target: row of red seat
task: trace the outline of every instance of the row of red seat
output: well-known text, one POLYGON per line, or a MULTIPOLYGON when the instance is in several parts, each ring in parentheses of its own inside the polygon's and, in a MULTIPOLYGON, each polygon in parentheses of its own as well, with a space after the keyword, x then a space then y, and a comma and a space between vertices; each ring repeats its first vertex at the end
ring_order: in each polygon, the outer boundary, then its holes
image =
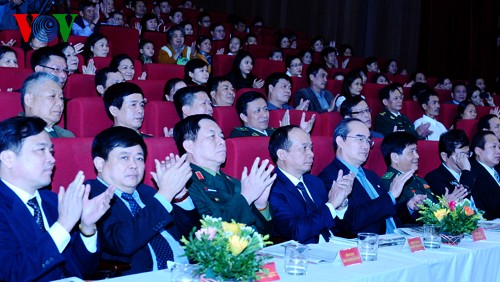
MULTIPOLYGON (((67 187, 79 170, 83 171, 88 180, 96 177, 91 156, 91 150, 92 138, 60 138, 53 139, 56 162, 53 177, 52 190, 57 192, 60 186, 67 187)), ((239 179, 245 166, 250 168, 255 158, 270 159, 268 148, 269 137, 246 137, 242 138, 226 139, 227 157, 226 165, 222 168, 225 173, 239 179)), ((154 186, 154 182, 149 172, 155 170, 154 159, 162 159, 170 153, 179 153, 172 138, 150 138, 145 139, 148 149, 148 156, 146 160, 146 171, 143 183, 154 186)), ((318 174, 331 162, 335 155, 333 148, 333 137, 312 136, 315 158, 311 173, 318 174)), ((440 162, 438 154, 438 141, 418 141, 418 147, 420 158, 419 175, 424 176, 430 171, 438 167, 440 162)), ((364 167, 374 171, 381 177, 386 170, 380 147, 382 139, 375 139, 375 144, 364 167)))

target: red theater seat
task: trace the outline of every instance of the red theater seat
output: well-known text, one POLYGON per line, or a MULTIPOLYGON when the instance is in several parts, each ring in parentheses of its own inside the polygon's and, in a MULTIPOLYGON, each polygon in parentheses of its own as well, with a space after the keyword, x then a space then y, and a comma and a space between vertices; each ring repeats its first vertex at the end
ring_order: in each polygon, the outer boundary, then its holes
POLYGON ((93 138, 80 138, 55 138, 51 139, 54 145, 54 156, 56 160, 51 187, 53 192, 58 193, 61 185, 65 188, 73 181, 78 171, 83 171, 86 179, 95 179, 96 175, 91 154, 91 150, 93 138))
POLYGON ((163 130, 165 126, 169 129, 173 128, 180 119, 175 109, 173 102, 165 101, 151 101, 146 104, 143 126, 140 131, 150 134, 156 137, 161 137, 165 136, 163 130))
POLYGON ((145 164, 144 184, 157 188, 156 184, 153 179, 150 172, 155 172, 156 170, 154 159, 158 159, 160 161, 165 159, 170 153, 179 154, 173 138, 163 137, 156 137, 154 138, 145 138, 144 140, 147 146, 148 153, 145 164))
POLYGON ((154 58, 153 62, 157 61, 157 56, 158 58, 159 51, 162 47, 167 45, 167 38, 166 33, 160 32, 155 32, 147 31, 142 33, 142 39, 145 40, 149 40, 153 42, 155 54, 153 58, 154 58))
POLYGON ((440 160, 438 146, 439 141, 419 140, 417 146, 420 158, 419 159, 419 164, 418 175, 423 178, 426 174, 433 170, 437 168, 441 162, 440 160))
POLYGON ((214 77, 219 76, 224 76, 231 72, 232 67, 234 59, 235 56, 227 55, 215 55, 213 58, 212 69, 213 75, 214 77))
MULTIPOLYGON (((317 113, 315 112, 308 111, 294 110, 289 110, 290 120, 290 124, 299 126, 302 115, 302 113, 306 112, 306 121, 311 120, 309 119, 313 116, 311 115, 316 115, 317 120, 319 118, 317 113)), ((285 114, 286 110, 280 109, 276 110, 273 110, 269 112, 269 127, 276 128, 280 127, 280 122, 285 114)))
POLYGON ((313 165, 311 170, 311 174, 317 175, 334 159, 335 155, 333 148, 333 137, 317 136, 311 136, 313 144, 314 160, 313 165))
POLYGON ((420 106, 419 107, 418 102, 411 100, 405 100, 407 101, 403 101, 403 107, 401 111, 401 113, 405 115, 409 118, 411 122, 415 122, 417 119, 422 117, 424 113, 420 106))
POLYGON ((474 135, 477 131, 477 124, 478 120, 476 119, 474 120, 458 120, 456 124, 456 128, 464 130, 466 134, 470 141, 474 135))
POLYGON ((243 94, 250 91, 255 91, 261 93, 267 100, 267 94, 266 96, 265 92, 263 88, 242 88, 238 90, 237 90, 235 94, 235 102, 236 104, 237 99, 243 94))
POLYGON ((15 44, 12 46, 17 47, 19 47, 20 48, 23 41, 23 39, 20 30, 1 30, 0 33, 0 40, 6 43, 12 39, 15 40, 15 44))
POLYGON ((362 94, 364 96, 367 98, 370 98, 379 99, 379 91, 386 85, 371 83, 367 83, 363 85, 362 94))
POLYGON ((0 112, 0 121, 2 121, 8 118, 18 116, 19 112, 23 112, 21 103, 20 98, 20 93, 18 92, 0 92, 0 105, 2 105, 2 109, 0 112))
POLYGON ((387 170, 383 156, 381 150, 381 143, 383 139, 381 138, 374 138, 374 146, 370 151, 369 156, 367 160, 363 166, 365 168, 374 171, 377 175, 381 177, 387 170))
POLYGON ((145 80, 137 80, 129 81, 139 86, 142 90, 147 101, 162 101, 164 97, 163 91, 165 83, 165 80, 154 80, 149 79, 145 80))
POLYGON ((94 79, 94 75, 78 74, 73 74, 68 77, 64 90, 65 98, 70 99, 81 97, 97 97, 98 95, 95 86, 94 79))
POLYGON ((341 93, 342 89, 342 85, 343 81, 338 80, 328 79, 327 81, 326 90, 330 91, 334 96, 341 93))
POLYGON ((241 137, 237 138, 231 138, 226 140, 227 157, 225 166, 222 168, 223 172, 237 179, 241 179, 241 174, 245 166, 250 170, 256 157, 260 157, 262 162, 263 159, 268 159, 271 161, 268 150, 269 137, 241 137))
POLYGON ((450 128, 453 123, 455 117, 457 112, 457 105, 453 104, 441 104, 440 110, 440 114, 436 119, 442 123, 446 128, 450 128))
POLYGON ((265 59, 269 58, 269 55, 272 50, 276 49, 276 47, 263 45, 248 45, 247 47, 248 52, 251 53, 254 58, 254 59, 261 58, 265 58, 265 59))
POLYGON ((144 67, 147 74, 147 80, 168 80, 172 78, 184 78, 184 66, 179 65, 167 64, 153 63, 151 64, 145 64, 144 67))
POLYGON ((217 106, 219 107, 214 107, 213 116, 219 126, 223 132, 225 137, 228 138, 232 130, 236 127, 243 126, 238 115, 235 108, 231 106, 217 106))
POLYGON ((25 55, 23 49, 22 49, 18 47, 11 47, 15 52, 17 60, 18 60, 18 67, 20 67, 21 68, 26 66, 25 63, 25 55))
POLYGON ((32 70, 25 68, 16 68, 0 67, 0 91, 7 91, 7 89, 12 89, 13 92, 21 88, 24 81, 28 76, 32 74, 32 70))
POLYGON ((324 112, 326 113, 317 114, 315 124, 312 131, 311 135, 314 136, 323 136, 332 137, 335 129, 337 125, 341 122, 343 118, 340 114, 339 112, 324 112))
POLYGON ((104 104, 101 97, 81 97, 70 100, 67 104, 67 113, 66 128, 72 132, 78 137, 93 137, 106 128, 111 127, 113 123, 106 114, 104 104))
POLYGON ((285 71, 285 63, 280 61, 275 61, 267 59, 258 58, 255 60, 255 64, 253 70, 253 74, 257 77, 265 80, 269 74, 277 72, 282 73, 286 72, 285 71))
POLYGON ((139 34, 138 30, 134 28, 113 26, 100 26, 99 31, 101 33, 108 38, 108 40, 112 46, 110 49, 110 57, 119 54, 126 54, 133 58, 137 57, 139 53, 138 43, 139 41, 139 34), (124 39, 127 39, 128 43, 124 43, 124 39))

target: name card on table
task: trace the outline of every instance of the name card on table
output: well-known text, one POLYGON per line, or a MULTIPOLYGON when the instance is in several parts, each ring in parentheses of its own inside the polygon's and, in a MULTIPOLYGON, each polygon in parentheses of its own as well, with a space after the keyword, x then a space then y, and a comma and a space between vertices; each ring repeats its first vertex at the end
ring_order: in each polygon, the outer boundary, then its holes
POLYGON ((421 237, 417 236, 418 237, 407 238, 408 242, 411 252, 413 252, 424 251, 425 249, 421 237))
POLYGON ((486 240, 485 232, 483 228, 478 228, 472 232, 473 241, 476 242, 474 241, 486 240))
POLYGON ((270 262, 263 265, 263 271, 261 272, 257 272, 257 281, 260 282, 268 282, 273 281, 280 280, 280 277, 276 270, 276 266, 274 262, 270 262))
POLYGON ((344 249, 339 251, 339 254, 343 264, 345 266, 356 264, 360 264, 362 263, 362 259, 358 248, 356 247, 352 247, 354 248, 344 249))

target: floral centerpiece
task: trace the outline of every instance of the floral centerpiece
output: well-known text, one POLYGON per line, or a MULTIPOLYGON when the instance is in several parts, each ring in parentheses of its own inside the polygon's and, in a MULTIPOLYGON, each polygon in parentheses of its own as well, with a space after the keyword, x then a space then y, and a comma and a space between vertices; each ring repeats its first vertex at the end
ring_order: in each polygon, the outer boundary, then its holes
POLYGON ((215 218, 208 216, 203 216, 200 230, 194 229, 190 234, 188 240, 184 237, 180 240, 184 243, 185 255, 199 264, 200 273, 213 274, 218 278, 225 280, 229 279, 244 280, 252 280, 256 277, 256 273, 262 269, 264 259, 255 253, 266 245, 271 243, 268 239, 268 235, 262 236, 252 228, 236 222, 225 222, 220 218, 215 218))
POLYGON ((443 242, 447 243, 448 235, 457 236, 461 236, 464 234, 469 234, 478 228, 478 221, 482 219, 482 212, 473 207, 469 199, 465 199, 458 201, 451 201, 447 202, 443 196, 437 196, 438 202, 435 203, 429 199, 425 199, 423 204, 419 206, 420 208, 420 213, 421 217, 417 219, 425 224, 433 224, 437 226, 442 234, 443 242))

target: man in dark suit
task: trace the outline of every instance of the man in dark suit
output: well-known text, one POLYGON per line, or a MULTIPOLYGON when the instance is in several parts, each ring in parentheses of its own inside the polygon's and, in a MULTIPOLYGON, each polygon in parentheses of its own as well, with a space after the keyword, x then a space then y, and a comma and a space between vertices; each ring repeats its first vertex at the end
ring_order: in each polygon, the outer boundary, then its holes
POLYGON ((298 107, 302 101, 309 101, 308 111, 315 111, 319 113, 330 112, 334 110, 334 95, 329 91, 325 89, 327 82, 328 74, 324 67, 320 65, 312 64, 307 68, 307 75, 309 82, 310 87, 298 90, 295 94, 294 101, 294 107, 298 107))
POLYGON ((399 221, 399 216, 404 223, 411 221, 411 216, 423 199, 423 195, 417 195, 408 201, 397 205, 395 199, 400 196, 405 182, 414 174, 415 170, 413 169, 395 177, 390 186, 389 192, 382 188, 380 178, 373 172, 364 169, 360 166, 367 160, 372 143, 369 130, 365 124, 358 119, 348 118, 339 123, 334 134, 334 149, 336 153, 335 159, 319 175, 326 185, 330 185, 341 169, 344 173, 351 172, 356 176, 351 193, 348 197, 349 205, 343 220, 336 220, 335 230, 338 235, 349 237, 355 237, 358 232, 371 232, 379 234, 393 233, 399 221))
POLYGON ((185 187, 187 181, 191 175, 191 170, 185 156, 180 157, 171 154, 161 161, 155 160, 156 166, 156 172, 151 172, 158 186, 158 190, 141 183, 145 170, 145 160, 147 156, 147 149, 143 139, 132 129, 118 126, 104 130, 95 137, 92 147, 92 154, 94 165, 98 173, 98 178, 87 182, 92 186, 92 195, 100 195, 107 187, 112 186, 116 188, 109 212, 104 215, 98 226, 104 259, 115 260, 131 264, 131 269, 123 274, 130 274, 167 268, 167 261, 188 263, 187 257, 182 257, 184 252, 179 242, 183 234, 187 236, 199 219, 199 215, 185 187))
POLYGON ((61 187, 58 195, 46 189, 40 189, 50 184, 55 161, 52 152, 53 145, 45 129, 46 123, 38 117, 15 117, 0 122, 0 193, 0 265, 0 281, 51 281, 70 276, 82 277, 93 272, 97 265, 100 254, 98 249, 95 222, 108 210, 113 188, 108 189, 99 197, 89 200, 90 187, 82 185, 84 178, 83 172, 79 172, 72 183, 65 189, 61 187), (74 228, 79 221, 79 229, 74 228))
POLYGON ((184 118, 174 126, 174 137, 179 152, 186 152, 194 173, 187 185, 191 196, 200 213, 221 218, 225 221, 233 220, 253 227, 261 233, 268 234, 272 231, 270 223, 271 217, 268 199, 270 190, 276 176, 272 175, 273 165, 268 165, 270 160, 265 160, 260 163, 260 158, 256 158, 250 170, 245 168, 242 174, 241 181, 224 174, 220 169, 222 165, 226 160, 226 146, 222 131, 213 118, 208 115, 195 115, 184 118))
POLYGON ((468 159, 470 156, 469 145, 469 141, 464 131, 463 130, 453 129, 441 135, 439 141, 439 152, 442 163, 434 170, 428 173, 425 177, 426 181, 429 183, 431 191, 437 196, 445 195, 449 193, 458 195, 459 198, 463 198, 467 196, 468 192, 474 185, 476 178, 471 172, 471 164, 468 159))
POLYGON ((491 219, 500 218, 500 176, 497 167, 500 162, 500 142, 493 132, 489 131, 479 131, 473 138, 471 144, 471 149, 473 150, 475 158, 471 162, 471 172, 477 178, 474 184, 471 188, 471 194, 477 208, 484 211, 484 217, 487 219, 491 219))
POLYGON ((351 191, 354 178, 353 173, 345 175, 340 171, 337 179, 331 186, 330 192, 327 192, 323 183, 318 177, 306 173, 311 169, 314 156, 312 149, 313 144, 309 135, 303 130, 296 126, 287 126, 277 129, 270 139, 269 150, 271 157, 278 167, 275 171, 277 178, 274 184, 269 198, 273 213, 274 236, 287 240, 295 240, 305 244, 329 241, 330 231, 335 224, 333 220, 337 217, 342 219, 346 211, 347 205, 347 196, 351 191))

